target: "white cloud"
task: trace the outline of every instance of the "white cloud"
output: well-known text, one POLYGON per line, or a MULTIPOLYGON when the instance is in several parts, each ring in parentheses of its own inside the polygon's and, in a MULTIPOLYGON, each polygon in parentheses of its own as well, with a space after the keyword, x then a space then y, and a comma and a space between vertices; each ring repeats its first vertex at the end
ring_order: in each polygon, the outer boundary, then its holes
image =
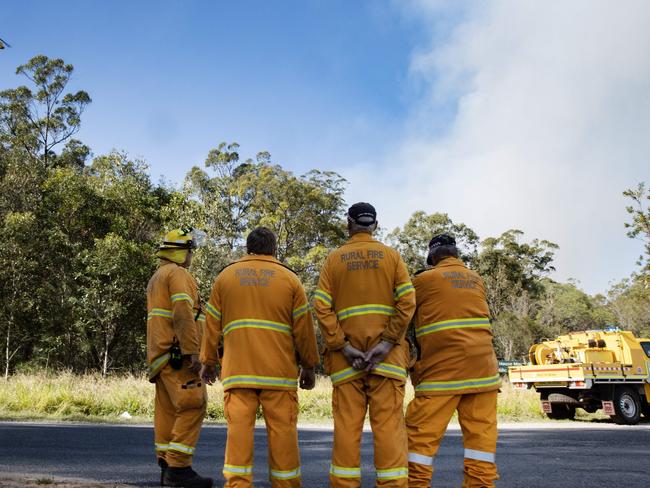
POLYGON ((347 200, 374 199, 388 226, 402 225, 415 209, 448 212, 454 221, 468 224, 484 237, 496 235, 512 227, 524 230, 528 239, 536 237, 552 240, 562 246, 556 258, 557 279, 577 278, 588 293, 605 291, 608 282, 630 275, 642 245, 627 238, 623 226, 626 216, 622 191, 648 179, 650 163, 650 3, 642 0, 621 2, 577 0, 566 2, 498 1, 469 4, 450 35, 440 41, 440 18, 450 13, 440 2, 415 2, 405 7, 406 15, 424 17, 431 26, 431 45, 413 54, 411 76, 427 84, 426 95, 414 103, 406 137, 378 172, 362 166, 345 174, 352 183, 347 200), (450 99, 457 100, 457 110, 443 133, 433 131, 450 99))

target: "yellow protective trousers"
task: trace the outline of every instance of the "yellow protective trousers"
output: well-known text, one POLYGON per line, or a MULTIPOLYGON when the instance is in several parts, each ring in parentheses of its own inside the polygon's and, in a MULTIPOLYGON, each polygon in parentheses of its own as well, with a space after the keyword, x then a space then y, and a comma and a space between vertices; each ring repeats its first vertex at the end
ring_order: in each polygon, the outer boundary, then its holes
POLYGON ((268 446, 269 477, 273 488, 301 487, 301 473, 297 429, 298 403, 296 390, 272 390, 245 388, 232 388, 224 391, 224 408, 227 421, 227 438, 223 473, 226 480, 224 488, 243 488, 252 486, 253 464, 254 430, 257 409, 261 404, 267 432, 268 446))
POLYGON ((329 480, 331 487, 356 488, 361 486, 360 445, 364 421, 368 408, 374 441, 374 458, 377 487, 406 487, 408 479, 407 450, 407 441, 403 411, 404 385, 401 381, 371 374, 334 387, 332 401, 334 424, 334 441, 329 480))
POLYGON ((172 467, 183 467, 192 465, 192 458, 199 435, 207 404, 207 396, 206 389, 199 377, 188 370, 189 360, 184 360, 181 370, 174 370, 168 365, 163 368, 155 380, 156 389, 155 400, 154 423, 155 445, 157 456, 163 459, 172 467))
POLYGON ((406 417, 406 427, 408 435, 409 488, 430 487, 433 470, 433 461, 452 415, 457 409, 459 422, 462 430, 464 447, 464 481, 461 488, 489 488, 494 487, 493 481, 499 479, 495 462, 497 435, 496 408, 497 390, 487 392, 472 394, 441 396, 416 396, 408 405, 406 417))

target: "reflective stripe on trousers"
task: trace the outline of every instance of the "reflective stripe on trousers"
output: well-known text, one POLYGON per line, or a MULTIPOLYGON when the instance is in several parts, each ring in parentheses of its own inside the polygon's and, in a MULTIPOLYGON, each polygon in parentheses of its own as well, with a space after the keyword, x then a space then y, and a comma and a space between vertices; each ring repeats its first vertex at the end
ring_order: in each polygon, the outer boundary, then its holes
POLYGON ((301 467, 296 468, 291 470, 285 470, 283 471, 270 469, 270 474, 271 478, 279 479, 281 480, 285 480, 297 478, 301 476, 301 467))
POLYGON ((253 465, 244 466, 240 466, 225 464, 222 471, 224 475, 228 474, 245 475, 251 475, 253 471, 253 465))
POLYGON ((432 466, 434 458, 432 456, 428 456, 413 452, 408 452, 408 461, 411 462, 428 466, 432 466))
POLYGON ((181 452, 186 454, 190 454, 190 455, 194 453, 195 449, 194 447, 179 443, 171 442, 170 442, 168 446, 168 450, 171 450, 181 452))
POLYGON ((495 453, 476 450, 466 448, 464 451, 464 458, 468 459, 472 459, 491 463, 495 464, 495 453))
POLYGON ((330 470, 330 475, 341 478, 361 478, 361 471, 360 467, 345 467, 337 466, 331 463, 330 470))
POLYGON ((376 469, 376 476, 378 480, 394 480, 404 478, 408 478, 408 467, 396 467, 398 468, 380 469, 376 469))

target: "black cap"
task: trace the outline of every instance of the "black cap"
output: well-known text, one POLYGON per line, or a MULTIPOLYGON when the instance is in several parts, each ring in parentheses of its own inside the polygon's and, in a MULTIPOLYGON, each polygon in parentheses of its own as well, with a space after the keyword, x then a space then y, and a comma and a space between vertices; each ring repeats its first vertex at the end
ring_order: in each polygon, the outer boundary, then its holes
POLYGON ((363 202, 358 202, 351 206, 348 211, 348 219, 353 222, 359 225, 364 226, 370 226, 376 222, 376 210, 371 204, 363 202))
POLYGON ((444 245, 451 245, 456 246, 456 241, 454 237, 447 234, 440 234, 435 236, 430 240, 429 245, 429 249, 444 245))

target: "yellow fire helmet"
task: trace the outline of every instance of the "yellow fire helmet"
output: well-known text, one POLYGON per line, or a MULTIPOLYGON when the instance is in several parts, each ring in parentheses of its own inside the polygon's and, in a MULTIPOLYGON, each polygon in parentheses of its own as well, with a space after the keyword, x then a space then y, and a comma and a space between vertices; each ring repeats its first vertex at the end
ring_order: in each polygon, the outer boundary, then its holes
POLYGON ((181 264, 185 262, 187 256, 188 250, 195 249, 204 245, 206 238, 206 233, 198 229, 187 228, 173 229, 165 235, 163 241, 156 254, 157 257, 181 264))

